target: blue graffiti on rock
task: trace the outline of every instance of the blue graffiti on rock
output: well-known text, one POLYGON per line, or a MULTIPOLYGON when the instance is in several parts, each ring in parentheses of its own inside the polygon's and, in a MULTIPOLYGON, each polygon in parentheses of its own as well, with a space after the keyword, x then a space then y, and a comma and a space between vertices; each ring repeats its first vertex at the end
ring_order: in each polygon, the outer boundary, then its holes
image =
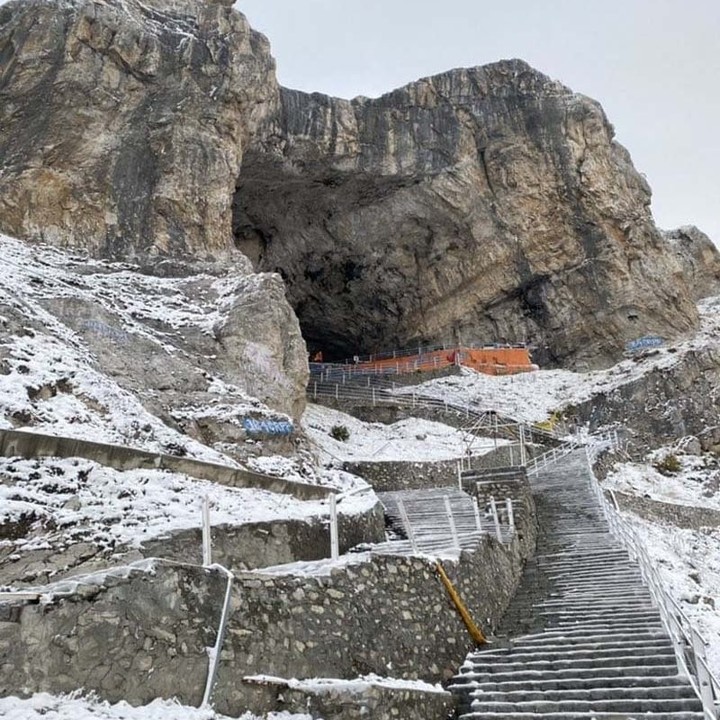
POLYGON ((244 428, 248 434, 259 435, 282 436, 288 436, 293 432, 294 428, 293 423, 288 421, 266 420, 259 420, 251 418, 245 418, 242 423, 244 428))
POLYGON ((129 335, 127 332, 117 329, 101 321, 93 320, 88 320, 84 322, 82 327, 94 333, 121 343, 127 342, 129 335))

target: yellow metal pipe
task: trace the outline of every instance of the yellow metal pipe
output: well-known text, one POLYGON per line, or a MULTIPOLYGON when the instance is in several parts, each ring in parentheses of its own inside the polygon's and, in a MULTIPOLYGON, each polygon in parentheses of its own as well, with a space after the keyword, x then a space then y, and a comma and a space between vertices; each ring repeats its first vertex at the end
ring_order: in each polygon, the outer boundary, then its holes
POLYGON ((488 642, 481 629, 474 622, 470 614, 440 562, 436 562, 435 568, 450 597, 459 613, 472 639, 479 645, 485 644, 488 642))

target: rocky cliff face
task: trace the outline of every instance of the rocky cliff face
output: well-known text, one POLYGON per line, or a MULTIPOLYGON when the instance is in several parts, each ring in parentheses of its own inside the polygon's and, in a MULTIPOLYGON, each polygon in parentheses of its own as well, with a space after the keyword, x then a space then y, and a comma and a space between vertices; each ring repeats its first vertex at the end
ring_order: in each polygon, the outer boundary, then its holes
POLYGON ((341 100, 282 89, 280 115, 267 143, 245 155, 235 202, 235 232, 239 245, 260 267, 282 271, 308 341, 340 354, 406 344, 420 340, 489 341, 526 339, 541 347, 540 359, 561 362, 581 358, 600 363, 616 358, 625 341, 650 332, 670 337, 694 327, 697 315, 680 268, 649 212, 650 188, 633 167, 627 151, 613 140, 613 130, 598 103, 568 90, 520 61, 507 61, 484 67, 453 71, 417 82, 377 99, 341 100))
POLYGON ((11 235, 75 246, 96 255, 134 259, 162 256, 220 257, 229 247, 232 194, 244 147, 260 119, 277 104, 277 88, 268 44, 263 36, 251 30, 244 17, 219 3, 164 0, 113 0, 102 2, 26 0, 0 6, 0 229, 11 235))
POLYGON ((684 226, 664 233, 678 261, 681 265, 692 296, 696 299, 700 299, 720 294, 720 256, 716 247, 708 236, 695 226, 684 226))
POLYGON ((536 360, 564 363, 587 358, 598 364, 616 358, 626 340, 653 332, 670 338, 694 328, 698 318, 679 261, 653 223, 649 210, 650 193, 596 102, 572 92, 518 60, 451 72, 416 82, 380 98, 348 101, 278 88, 266 39, 251 30, 243 16, 223 4, 185 0, 28 1, 0 7, 0 229, 16 236, 81 248, 95 255, 151 263, 162 257, 223 258, 234 243, 261 269, 281 272, 308 342, 332 355, 346 355, 419 341, 530 341, 539 347, 536 360))

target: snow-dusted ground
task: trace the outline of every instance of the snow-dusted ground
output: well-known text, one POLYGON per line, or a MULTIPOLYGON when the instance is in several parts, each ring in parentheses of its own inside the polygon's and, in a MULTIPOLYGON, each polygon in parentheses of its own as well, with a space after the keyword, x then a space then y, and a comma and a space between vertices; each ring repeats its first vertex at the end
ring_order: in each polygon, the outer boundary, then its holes
MULTIPOLYGON (((643 537, 643 545, 664 581, 669 594, 678 602, 690 620, 706 639, 709 664, 715 675, 720 679, 720 527, 700 527, 696 529, 685 529, 662 523, 646 520, 626 511, 623 515, 643 537)), ((646 463, 619 463, 602 484, 604 488, 613 489, 663 502, 690 507, 720 509, 720 492, 718 488, 718 459, 708 455, 683 454, 675 448, 659 448, 649 454, 646 463), (681 470, 671 474, 662 474, 653 466, 672 452, 681 465, 681 470)))
POLYGON ((272 676, 247 676, 243 679, 259 682, 278 682, 286 683, 291 688, 301 690, 318 695, 329 692, 341 692, 349 694, 362 693, 373 687, 377 687, 431 693, 442 693, 447 692, 440 684, 432 684, 419 680, 408 680, 383 677, 373 674, 349 680, 326 678, 316 678, 304 680, 276 678, 272 676))
POLYGON ((666 368, 677 364, 689 350, 720 345, 720 298, 710 298, 700 303, 701 327, 699 332, 690 339, 675 346, 663 348, 635 359, 627 359, 606 370, 583 373, 560 370, 544 370, 507 376, 489 376, 464 368, 463 375, 435 379, 414 387, 396 389, 397 393, 416 393, 464 404, 469 402, 477 405, 480 409, 497 410, 512 417, 529 422, 545 421, 556 411, 566 406, 583 402, 601 392, 607 392, 658 368, 666 368))
POLYGON ((672 447, 665 447, 649 452, 646 463, 621 463, 610 473, 603 483, 606 488, 646 497, 662 502, 720 510, 720 464, 717 458, 707 453, 702 455, 682 454, 672 447), (682 470, 672 473, 662 473, 655 467, 670 455, 674 456, 680 464, 682 470))
MULTIPOLYGON (((198 709, 180 705, 171 701, 157 700, 147 706, 133 707, 123 701, 112 706, 108 703, 73 695, 69 696, 53 696, 41 692, 28 699, 19 699, 15 697, 0 698, 0 718, 7 720, 231 720, 227 716, 218 714, 208 708, 198 709)), ((311 716, 280 712, 261 717, 248 713, 243 715, 237 720, 312 720, 311 716)))
MULTIPOLYGON (((0 540, 0 548, 11 548, 16 553, 44 549, 61 550, 75 543, 88 542, 102 549, 112 549, 117 546, 140 547, 143 542, 182 530, 200 527, 203 499, 209 497, 212 525, 239 525, 252 522, 301 519, 328 515, 328 503, 320 501, 300 501, 290 496, 253 489, 232 488, 160 470, 136 470, 121 472, 85 460, 69 459, 28 460, 0 458, 0 525, 25 518, 32 522, 32 530, 25 538, 0 540)), ((356 492, 367 487, 359 478, 335 471, 327 472, 327 485, 335 481, 346 491, 356 491, 340 497, 338 508, 340 513, 351 514, 368 510, 377 501, 373 492, 356 492)))
POLYGON ((691 622, 707 641, 708 664, 715 677, 720 679, 720 528, 705 528, 698 530, 682 529, 641 519, 631 513, 624 513, 624 517, 629 520, 644 540, 644 546, 665 584, 667 591, 676 600, 691 622))
POLYGON ((164 278, 142 274, 135 266, 77 257, 54 248, 28 244, 0 235, 0 397, 0 427, 24 428, 58 435, 127 445, 156 452, 168 452, 179 447, 191 457, 224 464, 235 464, 230 458, 174 429, 145 407, 163 392, 178 395, 178 405, 170 411, 180 423, 190 415, 239 424, 242 416, 287 418, 214 374, 215 356, 202 353, 216 346, 213 333, 225 320, 229 307, 251 289, 256 277, 239 271, 222 277, 199 275, 183 278, 164 278), (198 402, 180 404, 191 392, 198 402))
POLYGON ((415 418, 400 421, 392 424, 372 423, 363 422, 345 413, 318 405, 309 404, 302 418, 303 429, 320 451, 323 458, 344 461, 411 461, 422 462, 455 459, 469 454, 481 455, 508 441, 479 437, 441 423, 415 418), (334 426, 343 426, 349 431, 349 439, 345 441, 335 440, 330 433, 334 426))

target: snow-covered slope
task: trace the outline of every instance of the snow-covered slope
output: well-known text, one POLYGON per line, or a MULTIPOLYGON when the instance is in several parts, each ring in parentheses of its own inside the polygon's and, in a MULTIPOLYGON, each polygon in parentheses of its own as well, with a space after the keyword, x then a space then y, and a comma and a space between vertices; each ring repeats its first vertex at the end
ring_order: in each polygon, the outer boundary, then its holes
POLYGON ((482 455, 509 441, 479 437, 441 423, 414 418, 388 424, 363 422, 345 413, 318 405, 311 405, 307 407, 303 417, 303 428, 308 436, 320 450, 324 459, 343 461, 406 461, 423 462, 455 459, 468 455, 482 455), (344 427, 349 433, 348 441, 344 441, 333 438, 331 433, 334 427, 344 427))
POLYGON ((476 403, 480 409, 498 410, 512 417, 529 422, 542 422, 565 407, 583 402, 599 394, 608 392, 655 370, 674 366, 681 362, 689 351, 711 347, 720 348, 720 298, 709 298, 699 304, 701 327, 696 335, 677 345, 660 348, 625 360, 605 370, 583 373, 561 370, 541 370, 537 372, 505 376, 491 376, 464 369, 463 375, 436 379, 414 387, 397 389, 398 393, 421 393, 428 396, 463 403, 476 403))
POLYGON ((233 464, 226 451, 242 456, 242 450, 218 439, 231 437, 244 445, 246 438, 242 426, 243 418, 290 420, 286 415, 275 411, 234 382, 242 379, 242 363, 217 336, 236 304, 257 290, 258 277, 240 267, 227 269, 224 274, 195 274, 169 278, 146 275, 133 266, 75 257, 52 248, 32 246, 0 235, 0 427, 30 428, 40 432, 124 444, 152 451, 178 453, 209 461, 233 464))
POLYGON ((707 649, 709 662, 716 675, 720 677, 720 567, 720 525, 716 522, 708 526, 706 509, 720 510, 720 493, 718 480, 720 469, 717 458, 708 454, 701 455, 685 454, 677 448, 661 448, 649 454, 646 463, 618 463, 603 482, 604 488, 621 491, 645 500, 681 505, 688 517, 693 518, 693 509, 699 510, 696 522, 685 523, 691 527, 678 527, 669 520, 643 518, 632 512, 624 512, 625 516, 645 540, 644 545, 670 592, 694 625, 709 643, 707 649), (657 466, 668 456, 676 457, 679 467, 677 471, 658 471, 657 466))

